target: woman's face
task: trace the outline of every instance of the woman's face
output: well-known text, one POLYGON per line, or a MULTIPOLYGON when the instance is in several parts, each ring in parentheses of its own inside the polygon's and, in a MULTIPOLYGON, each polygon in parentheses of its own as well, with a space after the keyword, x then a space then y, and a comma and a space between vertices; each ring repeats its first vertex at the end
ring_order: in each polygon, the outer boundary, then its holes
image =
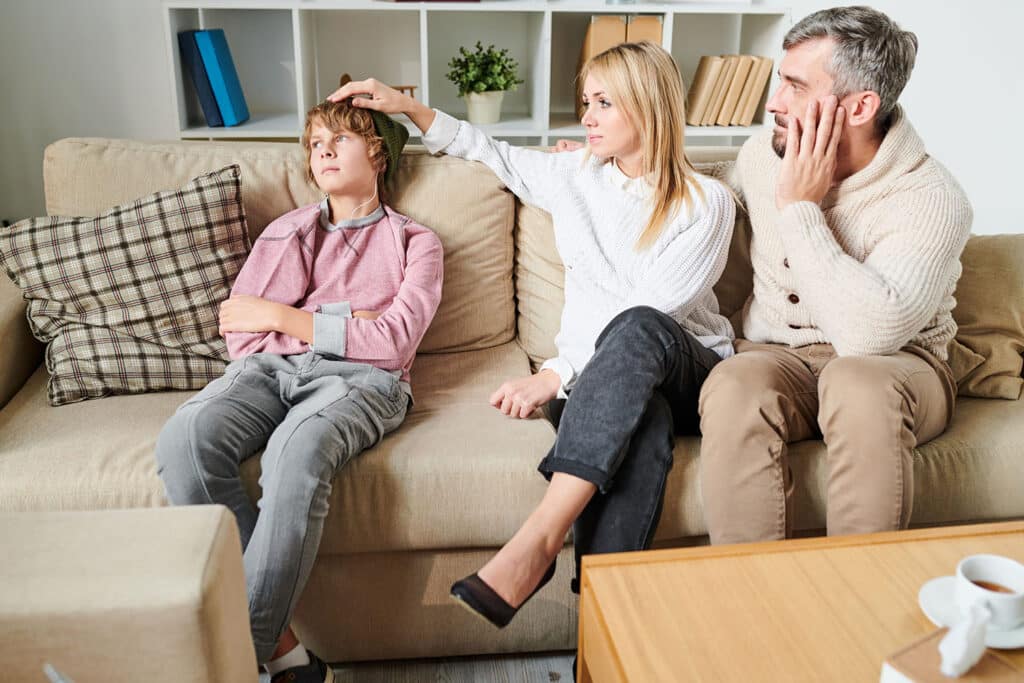
POLYGON ((585 129, 588 143, 594 155, 605 158, 613 157, 629 164, 640 156, 640 139, 638 133, 627 119, 624 112, 606 91, 603 83, 591 74, 585 79, 583 93, 583 102, 585 109, 581 122, 585 129))

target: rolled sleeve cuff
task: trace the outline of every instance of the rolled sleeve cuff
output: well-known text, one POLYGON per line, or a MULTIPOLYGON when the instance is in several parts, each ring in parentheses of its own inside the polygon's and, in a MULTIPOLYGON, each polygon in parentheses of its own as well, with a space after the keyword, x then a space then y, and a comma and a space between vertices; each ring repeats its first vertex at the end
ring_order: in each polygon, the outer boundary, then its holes
POLYGON ((541 366, 540 371, 547 369, 554 371, 559 377, 561 382, 556 398, 564 399, 568 399, 568 393, 575 381, 575 372, 571 364, 565 359, 559 357, 545 361, 541 366))
POLYGON ((323 314, 348 318, 352 318, 352 311, 350 302, 346 301, 333 303, 323 304, 318 307, 318 312, 323 314))
POLYGON ((421 135, 422 144, 426 147, 431 154, 437 154, 453 142, 458 132, 459 121, 453 117, 435 109, 435 118, 430 128, 421 135))
POLYGON ((352 316, 344 316, 322 312, 316 312, 314 318, 313 343, 312 347, 315 352, 322 355, 329 355, 344 358, 346 354, 347 319, 352 316))

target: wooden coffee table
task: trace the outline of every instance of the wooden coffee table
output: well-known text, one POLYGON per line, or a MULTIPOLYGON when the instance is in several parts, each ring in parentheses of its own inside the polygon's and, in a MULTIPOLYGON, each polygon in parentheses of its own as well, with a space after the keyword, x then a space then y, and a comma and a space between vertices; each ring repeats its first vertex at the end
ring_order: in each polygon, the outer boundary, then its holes
MULTIPOLYGON (((935 629, 918 606, 918 591, 929 578, 953 574, 960 558, 973 553, 999 553, 1024 562, 1024 521, 827 538, 588 556, 583 561, 579 630, 579 681, 611 681, 878 681, 884 658, 935 629)), ((1024 650, 999 650, 999 654, 1024 670, 1024 650)))

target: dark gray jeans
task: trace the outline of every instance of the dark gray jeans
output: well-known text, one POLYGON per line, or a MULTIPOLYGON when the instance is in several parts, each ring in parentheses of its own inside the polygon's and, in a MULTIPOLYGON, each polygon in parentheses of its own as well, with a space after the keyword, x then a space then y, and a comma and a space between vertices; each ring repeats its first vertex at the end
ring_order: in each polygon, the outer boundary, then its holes
POLYGON ((595 352, 581 373, 567 400, 549 402, 546 412, 558 431, 554 446, 538 467, 549 480, 554 471, 570 474, 597 485, 598 491, 573 525, 577 574, 571 588, 577 593, 582 555, 648 549, 661 515, 666 480, 673 463, 674 434, 699 434, 698 400, 702 384, 721 357, 701 344, 672 318, 650 307, 635 307, 620 313, 604 328, 595 345, 595 352))

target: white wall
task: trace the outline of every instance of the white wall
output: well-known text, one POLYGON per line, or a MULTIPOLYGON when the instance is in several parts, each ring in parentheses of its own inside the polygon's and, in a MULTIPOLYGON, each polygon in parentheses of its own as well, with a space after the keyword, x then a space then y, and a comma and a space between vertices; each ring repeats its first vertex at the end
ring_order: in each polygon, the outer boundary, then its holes
MULTIPOLYGON (((0 0, 0 218, 12 220, 44 213, 41 163, 46 144, 66 136, 97 136, 148 139, 173 139, 176 129, 160 0, 0 0)), ((1019 130, 1024 116, 1024 82, 1020 70, 1019 26, 1024 25, 1024 3, 1014 0, 955 0, 944 4, 926 0, 875 0, 874 5, 917 34, 920 44, 917 67, 901 100, 932 154, 944 163, 962 183, 975 208, 975 233, 1024 232, 1024 213, 1019 166, 1024 156, 1024 134, 1019 130)), ((834 3, 814 0, 790 0, 795 19, 834 3)))

